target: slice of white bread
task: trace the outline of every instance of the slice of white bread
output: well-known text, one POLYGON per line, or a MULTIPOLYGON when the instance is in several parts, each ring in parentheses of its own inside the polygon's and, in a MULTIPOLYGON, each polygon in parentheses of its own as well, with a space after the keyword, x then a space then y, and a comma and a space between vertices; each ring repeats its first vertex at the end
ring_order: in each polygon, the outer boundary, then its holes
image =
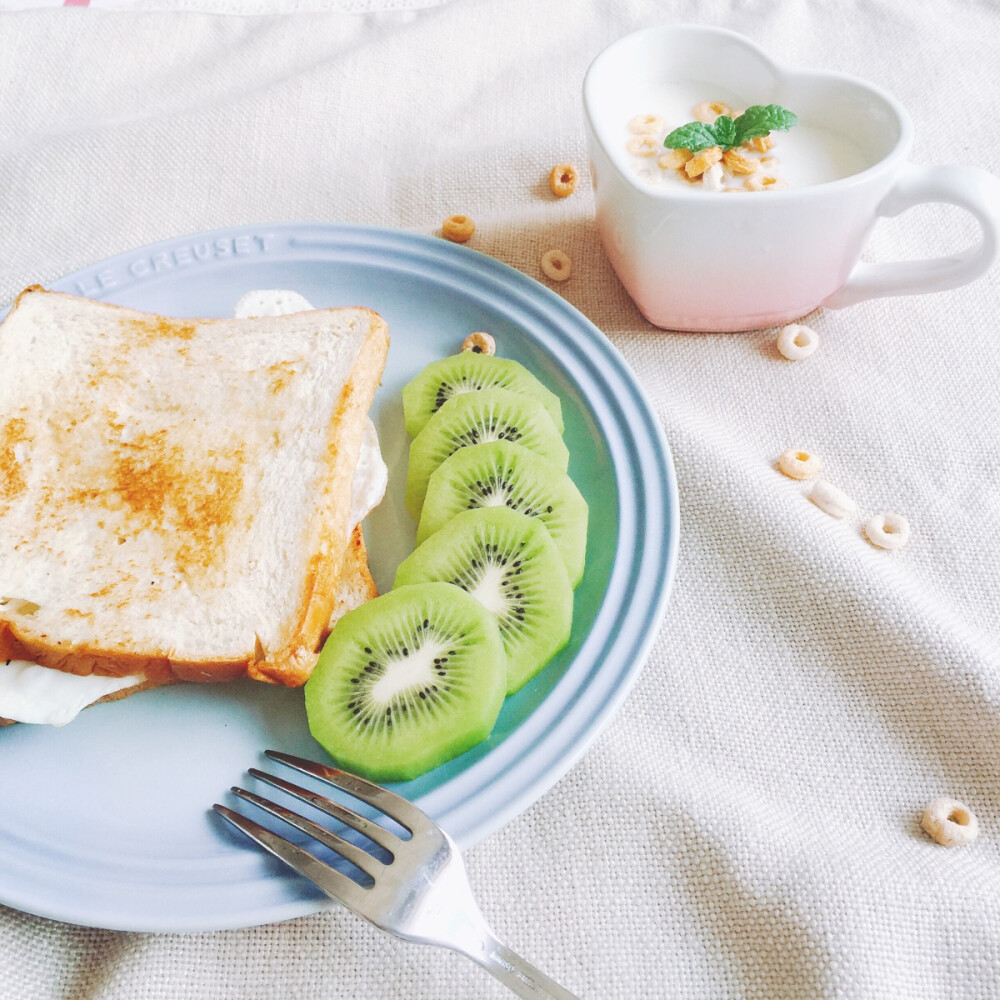
POLYGON ((0 327, 0 597, 12 598, 0 609, 0 658, 27 660, 75 673, 141 674, 149 687, 178 680, 221 681, 245 675, 291 686, 305 682, 339 603, 339 580, 355 598, 371 586, 363 549, 351 544, 351 485, 367 414, 385 362, 389 332, 380 317, 364 308, 319 310, 263 319, 174 320, 34 288, 24 291, 0 327), (364 574, 343 573, 350 552, 365 563, 364 574))

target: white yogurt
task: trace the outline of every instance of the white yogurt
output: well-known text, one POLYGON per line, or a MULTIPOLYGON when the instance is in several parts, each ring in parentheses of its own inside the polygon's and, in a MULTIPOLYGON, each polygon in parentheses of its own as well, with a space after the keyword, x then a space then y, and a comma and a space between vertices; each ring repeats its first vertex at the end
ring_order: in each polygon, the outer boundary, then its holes
MULTIPOLYGON (((800 118, 799 123, 787 132, 777 131, 770 133, 775 142, 774 148, 763 154, 739 150, 753 159, 772 157, 775 162, 766 168, 768 173, 777 176, 790 187, 804 187, 838 180, 866 169, 871 161, 862 148, 849 137, 800 118)), ((656 135, 659 146, 670 131, 693 120, 692 109, 704 100, 722 101, 738 112, 755 103, 766 103, 751 95, 738 94, 709 83, 651 83, 637 91, 632 115, 655 114, 664 120, 664 128, 656 135)), ((653 186, 668 184, 670 190, 701 194, 707 191, 703 184, 686 182, 675 170, 664 170, 657 166, 657 157, 637 157, 625 152, 625 145, 632 135, 627 126, 631 114, 621 122, 621 148, 629 166, 641 180, 653 186)), ((723 187, 743 189, 745 177, 733 177, 727 173, 723 187)))
POLYGON ((313 306, 298 292, 291 290, 251 290, 240 298, 234 308, 234 318, 251 318, 277 316, 312 310, 313 306))
POLYGON ((105 696, 144 683, 144 676, 108 677, 96 675, 79 676, 25 661, 12 660, 7 662, 0 661, 0 717, 25 723, 61 726, 73 720, 81 710, 105 696))
POLYGON ((362 522, 368 515, 383 499, 388 483, 388 470, 381 453, 376 427, 370 418, 366 418, 365 430, 358 462, 356 466, 352 483, 352 504, 350 522, 351 527, 362 522))

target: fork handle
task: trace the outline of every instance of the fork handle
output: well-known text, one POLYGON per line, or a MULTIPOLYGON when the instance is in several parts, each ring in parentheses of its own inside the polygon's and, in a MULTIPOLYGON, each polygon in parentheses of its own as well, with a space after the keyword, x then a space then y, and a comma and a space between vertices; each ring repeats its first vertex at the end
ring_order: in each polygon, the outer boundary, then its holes
POLYGON ((490 935, 484 939, 482 951, 471 957, 522 1000, 580 1000, 576 996, 555 982, 495 938, 490 935))

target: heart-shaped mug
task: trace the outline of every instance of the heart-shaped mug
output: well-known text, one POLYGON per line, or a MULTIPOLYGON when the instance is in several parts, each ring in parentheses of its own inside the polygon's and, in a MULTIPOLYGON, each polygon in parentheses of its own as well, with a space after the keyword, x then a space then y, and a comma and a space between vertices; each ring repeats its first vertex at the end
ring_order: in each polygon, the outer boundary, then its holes
MULTIPOLYGON (((906 162, 913 138, 909 114, 895 99, 864 81, 838 73, 783 70, 745 37, 724 29, 684 25, 643 29, 614 42, 593 61, 584 79, 583 98, 597 221, 603 246, 618 276, 644 316, 659 328, 692 331, 734 331, 783 325, 821 307, 838 309, 871 298, 941 291, 961 286, 982 275, 994 263, 1000 244, 1000 180, 982 169, 959 165, 920 167, 906 162), (843 176, 731 197, 679 181, 667 183, 657 177, 656 159, 642 172, 627 147, 630 121, 641 114, 658 114, 657 101, 678 106, 676 96, 696 94, 703 100, 732 100, 731 107, 778 104, 795 111, 805 134, 827 137, 826 162, 844 161, 843 176), (933 259, 870 264, 858 262, 865 240, 879 217, 894 216, 922 202, 945 202, 965 208, 979 221, 981 240, 963 252, 933 259)), ((783 133, 777 133, 776 155, 782 153, 783 133)), ((669 128, 691 119, 688 112, 669 128)))

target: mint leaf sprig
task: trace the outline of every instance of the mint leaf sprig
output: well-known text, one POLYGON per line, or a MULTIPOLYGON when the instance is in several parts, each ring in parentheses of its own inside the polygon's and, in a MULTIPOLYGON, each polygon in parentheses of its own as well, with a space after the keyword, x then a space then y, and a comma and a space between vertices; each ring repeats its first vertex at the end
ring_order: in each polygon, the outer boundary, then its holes
POLYGON ((735 120, 729 116, 720 116, 712 125, 696 121, 681 126, 668 134, 662 144, 667 148, 677 149, 683 148, 695 153, 718 145, 724 152, 737 147, 751 139, 767 136, 772 131, 786 131, 799 122, 795 114, 779 105, 766 105, 755 105, 748 108, 735 120))

